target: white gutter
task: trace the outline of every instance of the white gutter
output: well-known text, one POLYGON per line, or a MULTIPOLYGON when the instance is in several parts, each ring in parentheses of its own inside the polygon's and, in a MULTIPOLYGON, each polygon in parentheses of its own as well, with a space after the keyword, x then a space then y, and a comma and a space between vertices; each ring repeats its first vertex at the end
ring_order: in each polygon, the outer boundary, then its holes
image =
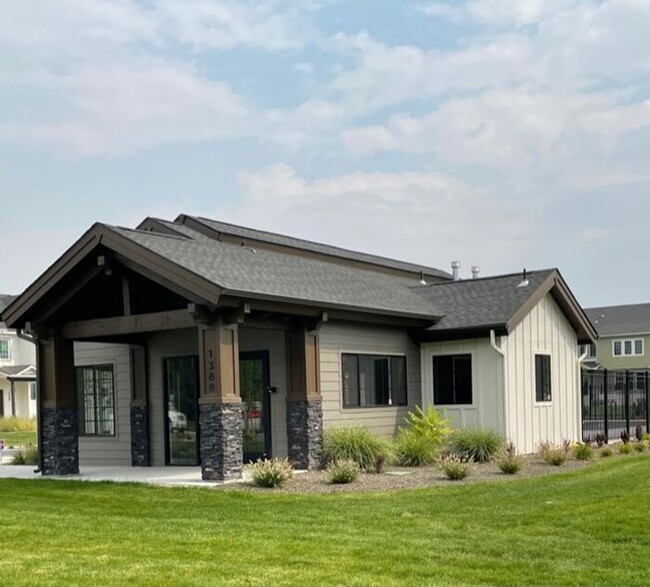
POLYGON ((490 331, 490 343, 492 348, 498 353, 502 356, 505 357, 505 351, 498 346, 496 342, 496 337, 495 330, 493 329, 491 330, 490 331))

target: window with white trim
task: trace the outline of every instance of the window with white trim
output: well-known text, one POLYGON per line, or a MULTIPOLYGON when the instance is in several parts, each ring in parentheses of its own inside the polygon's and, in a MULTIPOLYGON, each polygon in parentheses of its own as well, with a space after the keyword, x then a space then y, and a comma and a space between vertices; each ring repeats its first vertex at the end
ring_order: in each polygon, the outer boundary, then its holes
POLYGON ((592 343, 590 344, 579 345, 579 350, 581 355, 585 354, 587 359, 595 359, 597 355, 596 350, 596 345, 592 343))
POLYGON ((535 373, 536 395, 536 402, 548 402, 552 401, 551 365, 551 356, 547 354, 535 354, 535 373))
POLYGON ((407 391, 406 360, 405 356, 391 356, 352 354, 342 354, 343 404, 344 408, 351 408, 407 405, 407 391))
POLYGON ((10 339, 6 338, 0 338, 0 360, 6 361, 11 360, 11 343, 10 339))
POLYGON ((641 338, 634 339, 630 338, 631 339, 624 339, 614 340, 612 343, 612 353, 614 357, 635 356, 644 356, 644 340, 641 338))

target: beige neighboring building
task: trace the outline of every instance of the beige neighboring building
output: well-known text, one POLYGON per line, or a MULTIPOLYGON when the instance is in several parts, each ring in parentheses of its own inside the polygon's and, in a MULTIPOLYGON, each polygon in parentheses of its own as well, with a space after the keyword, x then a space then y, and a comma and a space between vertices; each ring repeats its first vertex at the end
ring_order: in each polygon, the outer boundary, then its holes
MULTIPOLYGON (((16 331, 8 328, 0 320, 0 418, 7 417, 16 417, 28 419, 36 418, 36 381, 35 358, 35 345, 19 337, 16 331)), ((14 296, 0 295, 0 314, 15 298, 14 296)))
POLYGON ((612 370, 631 370, 650 369, 650 303, 590 308, 584 310, 598 332, 598 340, 590 345, 585 345, 581 350, 587 354, 587 364, 593 368, 598 368, 612 370))

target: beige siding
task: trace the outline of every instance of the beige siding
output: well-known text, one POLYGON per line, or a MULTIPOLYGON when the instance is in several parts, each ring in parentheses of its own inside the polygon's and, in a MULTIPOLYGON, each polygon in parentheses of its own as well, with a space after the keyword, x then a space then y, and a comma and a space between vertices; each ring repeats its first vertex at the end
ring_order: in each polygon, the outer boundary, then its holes
POLYGON ((152 466, 163 466, 165 462, 165 440, 164 436, 165 430, 166 408, 164 404, 164 375, 163 362, 165 358, 198 355, 198 333, 196 329, 189 329, 159 333, 150 336, 147 342, 148 362, 151 447, 152 466))
POLYGON ((79 442, 80 465, 130 466, 131 462, 130 435, 130 402, 131 392, 129 347, 124 345, 85 343, 74 343, 75 366, 102 365, 109 364, 113 366, 115 391, 115 437, 80 437, 79 442))
POLYGON ((597 360, 604 369, 647 369, 650 365, 650 335, 624 335, 626 336, 604 337, 600 338, 597 342, 597 360), (635 340, 643 339, 644 351, 643 355, 625 356, 614 356, 613 351, 613 342, 616 340, 635 340))
POLYGON ((239 335, 240 352, 257 351, 269 351, 269 366, 270 386, 275 387, 277 392, 271 395, 271 433, 272 453, 274 457, 286 457, 288 452, 286 417, 287 377, 285 343, 285 332, 276 330, 248 328, 240 328, 239 335))
POLYGON ((565 439, 578 440, 580 436, 580 397, 577 335, 551 295, 547 295, 526 317, 508 337, 504 337, 503 347, 507 355, 506 416, 508 436, 521 452, 534 452, 540 441, 560 442, 565 439), (535 353, 551 354, 552 402, 536 402, 535 375, 535 353))
POLYGON ((320 330, 321 386, 323 401, 323 422, 324 428, 347 425, 365 425, 384 435, 392 435, 403 422, 409 410, 416 404, 421 404, 420 385, 420 355, 418 347, 403 330, 366 326, 326 323, 320 330), (407 364, 407 386, 409 406, 393 407, 342 408, 342 392, 341 355, 346 352, 365 354, 381 354, 406 356, 407 364))
POLYGON ((506 434, 504 398, 504 357, 493 349, 489 339, 476 339, 429 343, 422 344, 421 355, 424 404, 428 406, 434 404, 433 365, 433 356, 440 355, 471 354, 472 360, 472 404, 460 406, 456 405, 440 405, 435 407, 444 409, 454 427, 487 426, 506 434))

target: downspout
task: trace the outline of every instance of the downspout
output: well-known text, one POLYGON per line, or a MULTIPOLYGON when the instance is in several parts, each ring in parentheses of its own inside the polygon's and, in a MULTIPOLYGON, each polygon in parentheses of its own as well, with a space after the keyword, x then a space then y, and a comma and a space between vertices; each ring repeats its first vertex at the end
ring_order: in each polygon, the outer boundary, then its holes
MULTIPOLYGON (((578 403, 576 415, 578 427, 577 429, 580 431, 580 439, 581 443, 584 439, 583 420, 582 410, 583 410, 582 384, 581 379, 582 362, 587 358, 588 354, 588 349, 582 355, 578 357, 577 362, 577 377, 578 403)), ((605 408, 607 411, 607 406, 605 408)))
POLYGON ((17 332, 18 338, 34 344, 36 348, 35 357, 36 379, 36 394, 37 426, 38 463, 37 467, 33 472, 37 474, 42 472, 43 461, 42 452, 42 426, 41 391, 41 381, 40 356, 38 338, 35 334, 31 335, 26 334, 21 328, 17 332))
POLYGON ((502 414, 504 425, 505 436, 509 438, 509 422, 507 416, 507 388, 508 390, 507 381, 507 368, 505 362, 505 351, 496 343, 496 334, 494 329, 490 329, 490 344, 493 350, 499 354, 502 358, 503 382, 503 403, 502 414))
POLYGON ((491 330, 490 331, 490 343, 493 349, 503 357, 505 357, 505 352, 497 345, 496 340, 496 334, 494 329, 493 329, 491 330))

